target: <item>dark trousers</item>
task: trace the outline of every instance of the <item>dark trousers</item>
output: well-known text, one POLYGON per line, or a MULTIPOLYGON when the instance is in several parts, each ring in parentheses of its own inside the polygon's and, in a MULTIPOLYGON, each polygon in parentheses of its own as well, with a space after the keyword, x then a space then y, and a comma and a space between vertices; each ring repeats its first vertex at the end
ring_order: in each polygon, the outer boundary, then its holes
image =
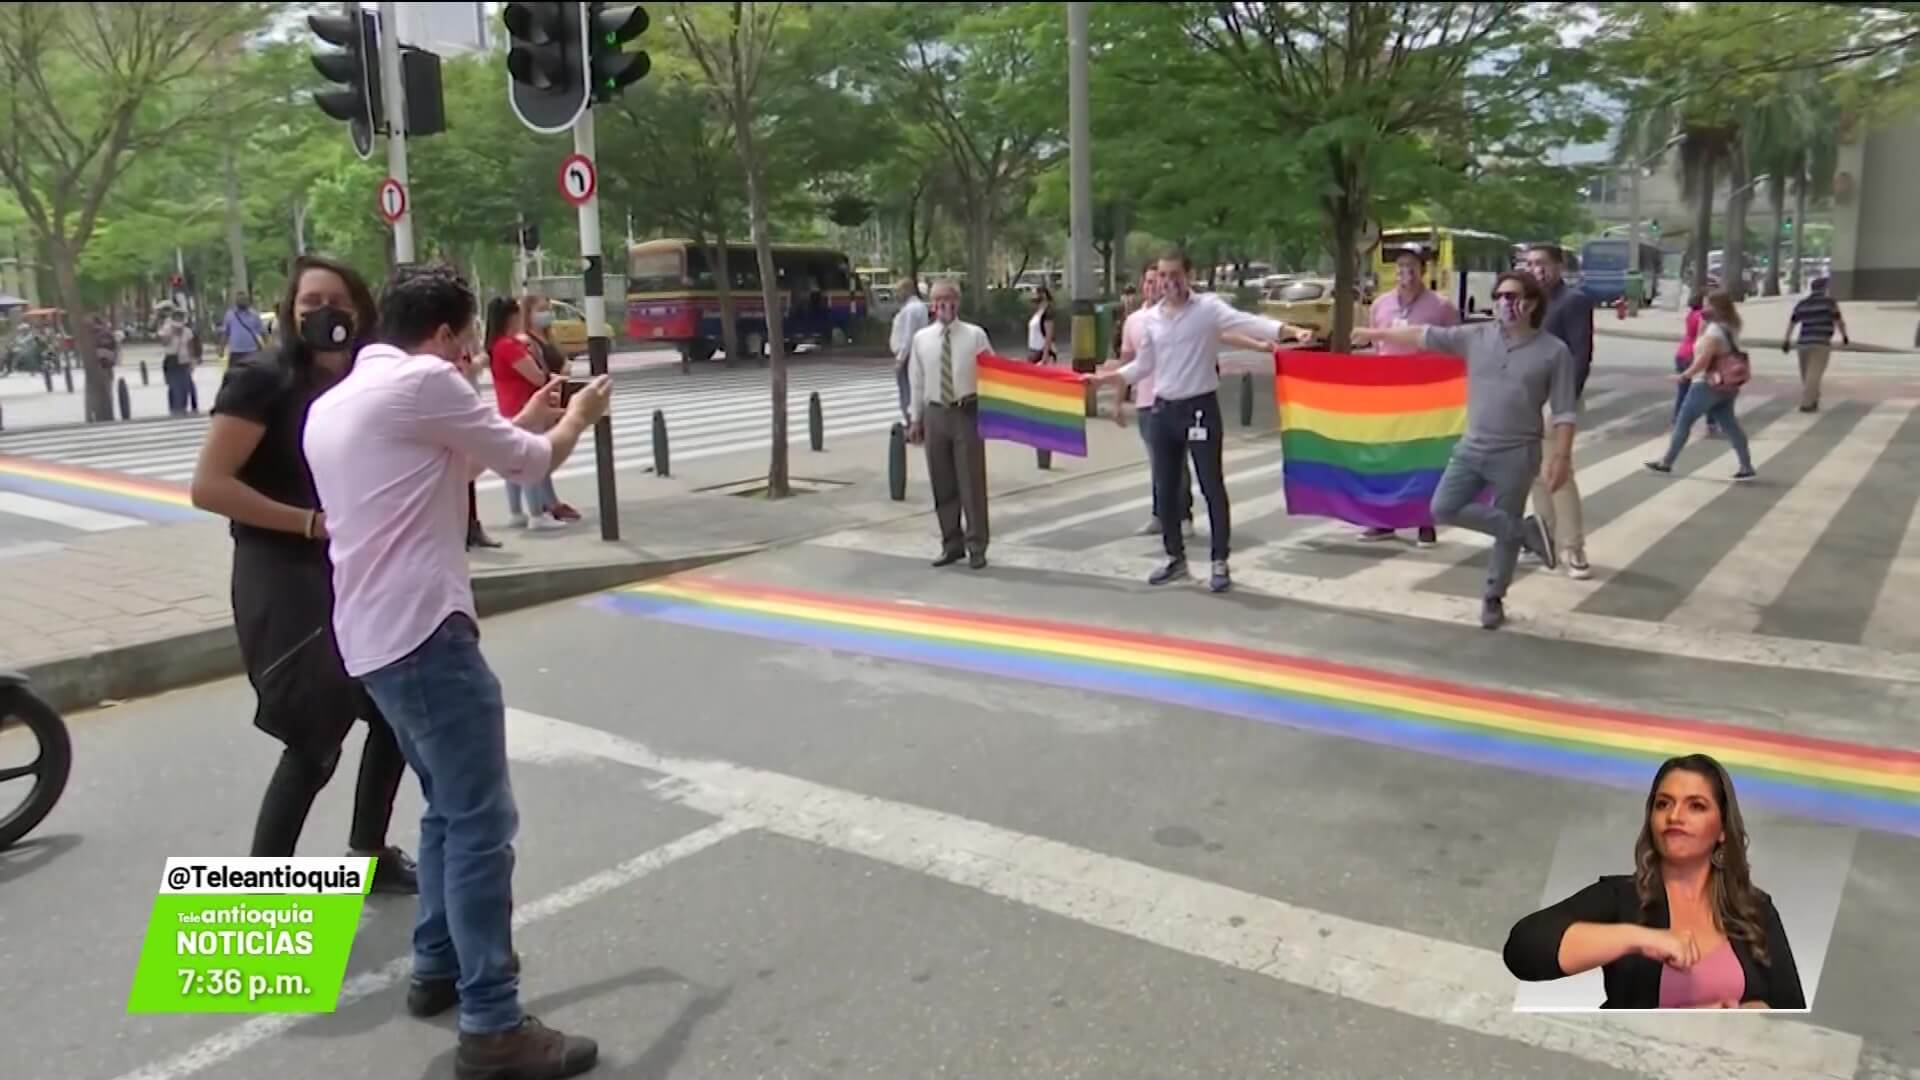
POLYGON ((941 534, 943 553, 961 552, 985 553, 989 538, 987 481, 984 442, 979 434, 977 400, 971 399, 951 407, 929 403, 924 415, 924 438, 929 472, 941 534))
MULTIPOLYGON (((1211 553, 1212 561, 1226 561, 1230 551, 1231 512, 1224 481, 1221 413, 1217 393, 1178 400, 1162 398, 1156 401, 1152 426, 1152 463, 1155 491, 1166 493, 1185 490, 1183 459, 1190 455, 1195 477, 1208 504, 1211 553)), ((1186 558, 1181 516, 1169 513, 1160 520, 1165 551, 1173 560, 1186 558)))
POLYGON ((193 389, 193 383, 190 370, 175 356, 163 357, 162 365, 163 377, 167 389, 168 409, 170 414, 180 414, 187 411, 193 389))
MULTIPOLYGON (((1178 461, 1179 481, 1172 495, 1175 517, 1184 522, 1193 520, 1193 500, 1190 474, 1186 458, 1180 457, 1178 461)), ((1137 413, 1137 421, 1142 441, 1149 455, 1150 475, 1155 433, 1155 409, 1150 405, 1137 413)), ((1163 520, 1170 496, 1154 480, 1151 484, 1152 516, 1156 521, 1163 520)))
MULTIPOLYGON (((250 853, 255 857, 285 857, 293 855, 316 796, 332 778, 340 758, 339 747, 323 758, 290 746, 283 753, 263 797, 250 853)), ((364 716, 368 729, 356 784, 348 844, 351 850, 370 853, 385 848, 394 804, 406 764, 391 728, 370 702, 364 716)))

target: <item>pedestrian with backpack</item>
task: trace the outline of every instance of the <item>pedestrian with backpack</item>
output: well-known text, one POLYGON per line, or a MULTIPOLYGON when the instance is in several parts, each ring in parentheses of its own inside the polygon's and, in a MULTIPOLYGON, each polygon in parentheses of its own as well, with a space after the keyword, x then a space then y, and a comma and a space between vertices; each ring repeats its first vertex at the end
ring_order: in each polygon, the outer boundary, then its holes
POLYGON ((1732 479, 1744 482, 1755 478, 1747 437, 1736 416, 1735 407, 1739 391, 1751 378, 1750 360, 1738 343, 1743 323, 1729 293, 1719 289, 1707 296, 1703 323, 1690 368, 1674 377, 1679 382, 1692 381, 1674 427, 1671 444, 1662 460, 1646 462, 1647 469, 1660 474, 1670 474, 1675 460, 1687 443, 1693 425, 1704 415, 1726 435, 1738 459, 1738 469, 1732 479))

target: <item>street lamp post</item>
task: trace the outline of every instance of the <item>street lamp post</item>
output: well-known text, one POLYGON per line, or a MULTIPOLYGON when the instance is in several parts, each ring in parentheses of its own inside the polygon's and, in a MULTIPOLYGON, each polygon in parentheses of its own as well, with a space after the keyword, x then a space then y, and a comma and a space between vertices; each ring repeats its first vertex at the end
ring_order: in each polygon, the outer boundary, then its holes
POLYGON ((1630 292, 1628 307, 1630 313, 1636 316, 1641 308, 1645 291, 1639 272, 1642 215, 1641 184, 1643 171, 1664 156, 1666 151, 1684 140, 1684 135, 1676 134, 1668 139, 1658 151, 1634 163, 1630 171, 1630 217, 1627 280, 1630 292))

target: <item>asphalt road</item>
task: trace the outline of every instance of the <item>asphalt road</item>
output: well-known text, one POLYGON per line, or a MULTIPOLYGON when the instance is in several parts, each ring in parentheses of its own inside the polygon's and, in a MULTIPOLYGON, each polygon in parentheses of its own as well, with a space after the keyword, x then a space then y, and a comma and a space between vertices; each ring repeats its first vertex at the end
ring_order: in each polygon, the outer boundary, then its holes
MULTIPOLYGON (((1618 788, 1521 752, 1503 765, 1434 740, 1365 733, 1378 708, 1334 692, 1339 717, 1302 698, 1246 700, 1155 683, 1152 664, 1207 643, 1244 650, 1232 664, 1340 662, 1352 694, 1441 679, 1482 716, 1500 712, 1491 694, 1526 692, 1548 716, 1599 707, 1811 736, 1840 726, 1861 746, 1913 746, 1898 689, 1881 683, 1658 656, 1324 609, 1253 594, 1220 596, 1016 569, 931 571, 918 559, 806 546, 738 562, 666 589, 560 605, 488 621, 483 644, 506 685, 522 827, 516 880, 526 1003, 548 1022, 600 1038, 604 1077, 1697 1077, 1920 1077, 1911 987, 1920 941, 1911 931, 1920 842, 1901 827, 1866 828, 1746 792, 1758 880, 1786 906, 1812 1013, 1636 1017, 1514 1013, 1519 994, 1497 957, 1512 921, 1594 866, 1625 873, 1648 767, 1634 760, 1618 788)), ((243 851, 276 744, 250 728, 251 694, 231 681, 73 718, 78 758, 73 787, 34 841, 0 859, 0 1002, 17 1075, 80 1080, 451 1076, 451 1028, 400 1013, 410 903, 374 900, 349 965, 357 995, 333 1016, 264 1025, 241 1017, 127 1017, 124 998, 162 859, 243 851)), ((313 815, 302 853, 340 850, 356 746, 313 815)), ((393 834, 413 848, 418 794, 408 783, 393 834)))

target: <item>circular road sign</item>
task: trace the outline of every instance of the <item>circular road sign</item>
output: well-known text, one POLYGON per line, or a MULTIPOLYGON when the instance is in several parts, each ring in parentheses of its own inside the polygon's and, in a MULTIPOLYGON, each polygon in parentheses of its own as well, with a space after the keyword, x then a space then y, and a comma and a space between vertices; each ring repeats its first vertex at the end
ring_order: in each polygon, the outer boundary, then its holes
POLYGON ((404 186, 394 178, 388 177, 381 181, 378 191, 378 201, 380 213, 384 221, 390 225, 397 223, 405 215, 407 208, 407 196, 404 186))
POLYGON ((567 202, 576 207, 584 206, 593 196, 597 188, 597 176, 594 164, 587 156, 575 153, 563 160, 558 175, 560 191, 567 202))

